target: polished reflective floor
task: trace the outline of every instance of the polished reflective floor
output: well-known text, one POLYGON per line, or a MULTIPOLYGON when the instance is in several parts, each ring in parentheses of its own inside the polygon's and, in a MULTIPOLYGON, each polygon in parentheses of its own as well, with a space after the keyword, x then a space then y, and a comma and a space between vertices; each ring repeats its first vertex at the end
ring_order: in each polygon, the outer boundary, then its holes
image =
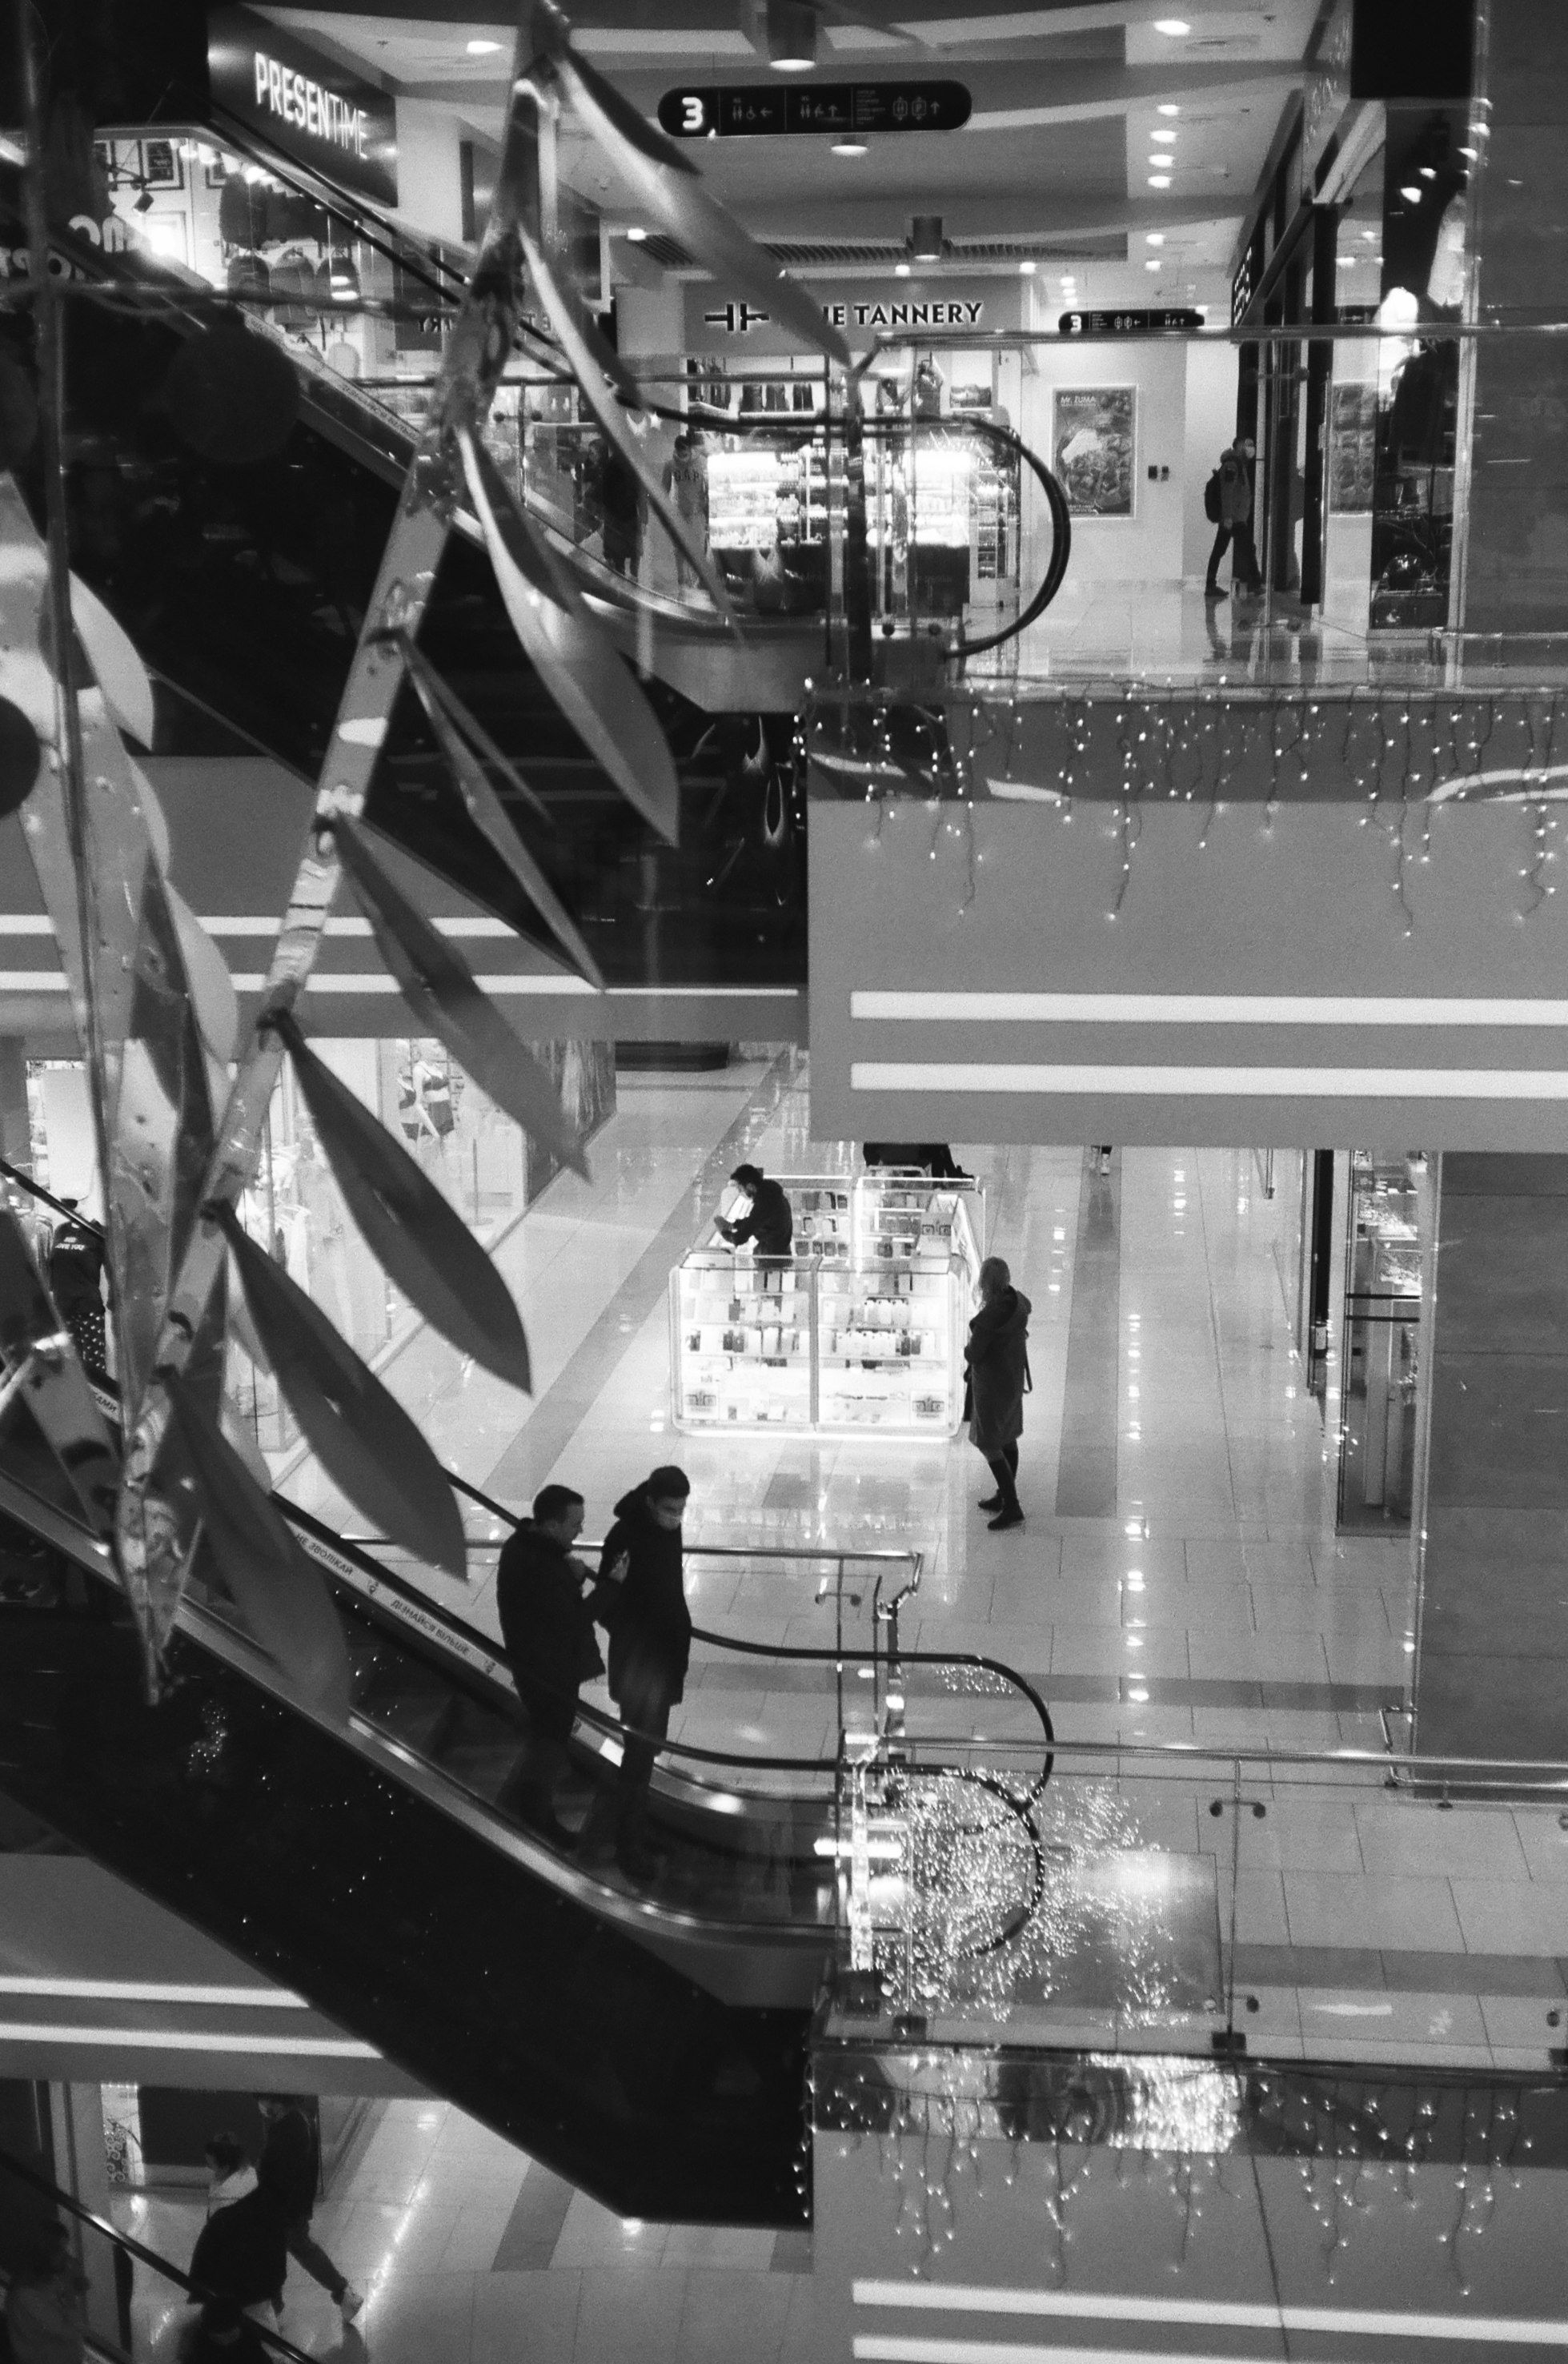
MULTIPOLYGON (((906 1647, 988 1654, 1024 1673, 1048 1701, 1060 1744, 1046 1845, 1090 1859, 1103 1819, 1152 1867, 1112 1982, 1097 1993, 1079 1965, 1052 1983, 1027 1947, 1006 1995, 1015 2035, 1046 2042, 1207 2044, 1212 1970, 1191 1967, 1201 1897, 1204 1946, 1221 1946, 1221 2004, 1277 2056, 1543 2068, 1568 1996, 1568 1840, 1551 1804, 1440 1802, 1389 1788, 1385 1767, 1278 1759, 1406 1745, 1416 1610, 1408 1537, 1335 1533, 1335 1460, 1295 1345, 1299 1159, 1251 1151, 1118 1149, 1105 1176, 1083 1147, 957 1148, 986 1187, 988 1239, 1033 1302, 1018 1530, 993 1535, 976 1504, 989 1476, 966 1441, 677 1434, 671 1424, 667 1278, 742 1155, 781 1173, 853 1167, 851 1145, 808 1142, 805 1065, 798 1054, 766 1054, 708 1076, 621 1078, 618 1109, 595 1143, 593 1183, 560 1176, 498 1247, 531 1334, 540 1385, 531 1406, 421 1334, 389 1364, 386 1374, 453 1467, 517 1508, 552 1478, 585 1493, 591 1534, 604 1533, 619 1494, 659 1461, 679 1460, 694 1482, 687 1540, 757 1548, 744 1567, 694 1561, 690 1587, 697 1622, 747 1640, 827 1647, 833 1622, 813 1568, 760 1555, 838 1549, 918 1549, 922 1581, 901 1630, 906 1647), (1170 2009, 1128 2016, 1128 1962, 1170 2009)), ((794 1755, 831 1749, 837 1708, 829 1667, 756 1667, 699 1646, 673 1734, 700 1745, 794 1755)), ((919 1674, 909 1683, 911 1735, 984 1737, 1001 1767, 1028 1759, 1029 1711, 919 1674)), ((478 1625, 497 1632, 482 1513, 469 1587, 427 1581, 478 1625)))

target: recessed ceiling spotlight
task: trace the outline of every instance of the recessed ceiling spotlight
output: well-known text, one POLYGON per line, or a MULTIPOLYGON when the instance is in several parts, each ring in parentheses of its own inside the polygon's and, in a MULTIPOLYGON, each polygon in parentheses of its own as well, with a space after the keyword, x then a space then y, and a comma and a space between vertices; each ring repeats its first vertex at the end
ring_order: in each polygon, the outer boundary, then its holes
POLYGON ((866 143, 853 139, 845 139, 833 142, 831 151, 835 155, 851 158, 861 158, 868 152, 866 143))
POLYGON ((1152 145, 1169 145, 1173 143, 1177 136, 1174 131, 1157 129, 1151 134, 1152 145))
POLYGON ((1162 173, 1157 173, 1149 175, 1148 185, 1159 189, 1168 189, 1171 184, 1170 175, 1162 173))
POLYGON ((1162 172, 1169 172, 1173 169, 1174 158, 1167 154, 1154 153, 1149 157, 1148 162, 1151 170, 1162 172))
POLYGON ((466 53, 471 56, 479 56, 494 54, 500 51, 503 45, 498 41, 483 39, 474 39, 468 41, 465 45, 466 53))
POLYGON ((1147 272, 1158 272, 1162 267, 1162 258, 1152 257, 1146 260, 1144 267, 1147 272))
POLYGON ((1163 102, 1159 105, 1157 111, 1163 117, 1173 117, 1178 115, 1180 111, 1179 105, 1173 102, 1163 102))
POLYGON ((905 279, 910 275, 911 266, 906 261, 894 264, 894 275, 905 279))
POLYGON ((1180 18, 1171 17, 1154 21, 1153 29, 1161 35, 1171 38, 1184 37, 1190 33, 1191 28, 1188 22, 1180 18))
POLYGON ((1037 265, 1034 260, 1026 258, 1020 261, 1018 267, 1021 275, 1032 275, 1036 273, 1037 265))
POLYGON ((647 229, 639 225, 628 227, 625 235, 630 242, 641 243, 646 241, 650 234, 647 229))
POLYGON ((1162 246, 1165 241, 1165 233, 1145 233, 1145 243, 1153 246, 1162 246))
POLYGON ((1398 195, 1408 203, 1418 204, 1425 194, 1418 183, 1401 185, 1398 195))

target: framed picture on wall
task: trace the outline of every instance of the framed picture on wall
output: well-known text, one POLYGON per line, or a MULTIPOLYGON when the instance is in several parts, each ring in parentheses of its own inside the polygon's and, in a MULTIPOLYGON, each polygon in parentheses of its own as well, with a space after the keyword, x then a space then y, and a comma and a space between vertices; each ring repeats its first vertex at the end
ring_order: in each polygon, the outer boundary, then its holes
POLYGON ((1052 393, 1051 467, 1062 485, 1073 518, 1133 519, 1136 480, 1136 386, 1118 385, 1099 387, 1056 387, 1052 393))

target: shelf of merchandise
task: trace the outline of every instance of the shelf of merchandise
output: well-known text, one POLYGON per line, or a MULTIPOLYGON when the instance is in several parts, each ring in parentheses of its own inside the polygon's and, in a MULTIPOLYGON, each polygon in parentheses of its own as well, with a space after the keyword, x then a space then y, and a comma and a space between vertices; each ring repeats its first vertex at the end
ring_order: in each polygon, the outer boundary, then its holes
POLYGON ((694 1247, 671 1276, 672 1403, 675 1427, 685 1432, 848 1433, 951 1435, 959 1426, 962 1396, 962 1344, 973 1307, 984 1231, 983 1194, 973 1185, 873 1174, 857 1176, 781 1176, 795 1214, 795 1263, 782 1270, 759 1268, 747 1251, 706 1243, 694 1247))

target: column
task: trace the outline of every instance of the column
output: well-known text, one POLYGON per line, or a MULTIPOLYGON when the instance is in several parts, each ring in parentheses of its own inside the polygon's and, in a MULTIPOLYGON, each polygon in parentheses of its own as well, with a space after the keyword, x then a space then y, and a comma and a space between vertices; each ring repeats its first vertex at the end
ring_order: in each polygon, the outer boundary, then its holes
POLYGON ((27 1065, 25 1045, 19 1038, 0 1037, 0 1158, 29 1174, 32 1165, 27 1085, 27 1065))
POLYGON ((1416 1748, 1422 1755, 1568 1756, 1568 1156, 1450 1153, 1442 1158, 1438 1197, 1436 1277, 1425 1349, 1430 1359, 1430 1407, 1416 1690, 1416 1748))
MULTIPOLYGON (((1560 630, 1568 600, 1568 361, 1560 340, 1520 333, 1477 343, 1463 620, 1467 631, 1560 630)), ((1474 143, 1485 151, 1478 176, 1478 319, 1560 319, 1568 302, 1568 242, 1562 236, 1562 209, 1568 184, 1562 126, 1568 118, 1568 12, 1558 0, 1490 0, 1485 11, 1477 120, 1486 130, 1474 143)))

